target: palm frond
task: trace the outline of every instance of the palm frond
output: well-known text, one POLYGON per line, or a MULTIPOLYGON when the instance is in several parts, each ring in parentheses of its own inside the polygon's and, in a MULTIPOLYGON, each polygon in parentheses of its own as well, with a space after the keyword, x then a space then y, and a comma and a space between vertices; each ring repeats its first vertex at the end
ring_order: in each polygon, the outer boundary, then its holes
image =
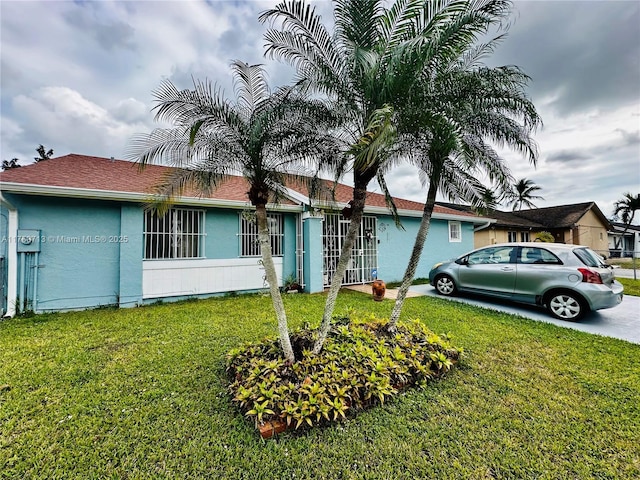
POLYGON ((247 121, 260 103, 266 101, 269 97, 271 93, 270 89, 266 81, 266 73, 262 65, 250 65, 238 60, 234 60, 231 65, 232 71, 234 75, 234 90, 237 100, 238 109, 244 113, 243 118, 247 121))

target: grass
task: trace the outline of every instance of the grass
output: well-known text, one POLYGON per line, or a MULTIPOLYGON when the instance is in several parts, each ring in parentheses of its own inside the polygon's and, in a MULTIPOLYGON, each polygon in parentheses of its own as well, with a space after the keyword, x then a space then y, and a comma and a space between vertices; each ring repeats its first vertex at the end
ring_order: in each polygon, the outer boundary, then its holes
POLYGON ((619 259, 611 258, 606 262, 611 265, 616 265, 621 268, 628 269, 640 269, 640 259, 632 260, 634 259, 619 259))
MULTIPOLYGON (((303 434, 287 433, 266 442, 232 405, 228 393, 223 359, 228 350, 244 341, 255 341, 276 331, 269 297, 254 295, 123 310, 100 310, 12 319, 0 323, 0 478, 64 478, 377 479, 586 478, 628 479, 640 477, 640 369, 638 365, 640 346, 440 299, 424 297, 407 299, 404 318, 421 318, 433 331, 450 333, 456 345, 465 348, 466 357, 446 379, 406 393, 379 408, 367 411, 337 426, 312 430, 303 434)), ((325 295, 291 295, 284 297, 292 327, 320 318, 325 295)), ((340 295, 337 314, 349 308, 388 317, 393 302, 372 302, 370 296, 347 291, 340 295)))
POLYGON ((616 280, 620 282, 624 287, 624 295, 636 296, 640 296, 640 279, 636 280, 627 278, 616 277, 616 280))

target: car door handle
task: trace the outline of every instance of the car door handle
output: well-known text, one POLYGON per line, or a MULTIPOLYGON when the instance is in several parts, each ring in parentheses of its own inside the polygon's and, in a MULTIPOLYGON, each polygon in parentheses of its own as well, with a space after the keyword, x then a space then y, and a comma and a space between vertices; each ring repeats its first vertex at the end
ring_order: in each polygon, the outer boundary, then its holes
POLYGON ((515 268, 506 266, 501 268, 501 271, 510 272, 515 270, 513 269, 515 268))

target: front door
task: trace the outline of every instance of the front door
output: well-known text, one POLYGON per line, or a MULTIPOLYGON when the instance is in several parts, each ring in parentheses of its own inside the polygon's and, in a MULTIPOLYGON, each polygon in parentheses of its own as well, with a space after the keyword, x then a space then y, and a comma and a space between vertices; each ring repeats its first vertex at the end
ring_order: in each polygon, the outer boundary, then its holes
MULTIPOLYGON (((376 217, 364 216, 362 220, 360 229, 351 253, 350 259, 342 281, 343 285, 366 283, 374 279, 377 268, 377 242, 376 217)), ((323 279, 325 287, 330 285, 336 270, 341 250, 351 222, 343 218, 341 214, 331 213, 324 216, 323 225, 323 279)))

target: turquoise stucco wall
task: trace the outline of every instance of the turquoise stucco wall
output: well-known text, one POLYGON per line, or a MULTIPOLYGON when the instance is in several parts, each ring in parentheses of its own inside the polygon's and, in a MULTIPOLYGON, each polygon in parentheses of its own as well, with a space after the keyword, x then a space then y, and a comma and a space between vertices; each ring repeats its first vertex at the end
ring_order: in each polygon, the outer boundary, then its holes
POLYGON ((119 256, 119 305, 123 307, 132 307, 142 303, 142 265, 144 245, 143 234, 143 210, 136 204, 122 204, 120 210, 120 234, 119 243, 120 249, 119 256))
POLYGON ((235 258, 239 256, 240 252, 240 243, 238 235, 239 225, 239 211, 230 209, 206 209, 205 218, 205 226, 207 234, 205 242, 205 257, 212 259, 235 258))
MULTIPOLYGON (((36 302, 37 311, 43 311, 90 308, 105 305, 135 306, 142 304, 142 275, 144 244, 143 233, 144 213, 141 205, 134 203, 124 203, 94 200, 57 198, 21 195, 7 195, 8 200, 18 209, 19 229, 29 229, 40 230, 42 240, 39 261, 36 302)), ((205 208, 205 258, 239 258, 240 248, 238 210, 205 208)), ((296 272, 296 214, 284 213, 285 238, 284 243, 284 267, 283 278, 296 272)), ((10 244, 6 241, 1 247, 5 253, 10 244)))
MULTIPOLYGON (((143 211, 140 204, 6 194, 8 200, 19 210, 19 228, 40 230, 43 239, 38 268, 37 305, 39 311, 89 308, 105 305, 135 306, 142 303, 143 211)), ((378 252, 378 277, 386 281, 399 281, 403 276, 420 222, 420 218, 404 218, 403 223, 405 230, 397 230, 390 215, 380 215, 377 224, 378 252)), ((205 256, 212 259, 238 258, 240 251, 239 210, 210 208, 206 210, 205 223, 207 235, 205 241, 205 256)), ((462 222, 462 242, 449 242, 447 220, 432 220, 428 237, 416 276, 426 277, 433 263, 457 256, 473 248, 473 224, 462 222)), ((314 217, 303 220, 304 252, 304 281, 307 291, 315 292, 323 290, 322 263, 322 220, 314 217)), ((284 239, 283 278, 296 273, 296 213, 284 213, 284 239)), ((4 244, 0 252, 5 253, 10 244, 4 244)))
POLYGON ((297 217, 293 214, 284 214, 283 221, 284 219, 284 234, 283 257, 283 280, 290 276, 290 275, 297 276, 296 267, 296 223, 297 217))
MULTIPOLYGON (((409 260, 421 218, 403 218, 402 223, 405 230, 397 229, 391 216, 378 216, 377 224, 378 246, 378 277, 386 282, 402 280, 409 260)), ((440 261, 455 257, 473 249, 473 223, 462 223, 462 242, 449 242, 448 224, 447 220, 432 219, 430 225, 428 234, 415 277, 427 277, 430 270, 434 264, 440 261)))
POLYGON ((304 244, 304 277, 305 291, 311 293, 321 292, 324 288, 323 281, 323 253, 322 230, 322 217, 308 217, 303 220, 304 244))
POLYGON ((36 297, 38 311, 83 308, 117 304, 120 287, 120 264, 119 260, 120 240, 120 207, 117 203, 12 195, 10 201, 19 211, 18 222, 19 229, 36 229, 41 231, 41 251, 39 255, 39 268, 35 269, 38 276, 36 297))

